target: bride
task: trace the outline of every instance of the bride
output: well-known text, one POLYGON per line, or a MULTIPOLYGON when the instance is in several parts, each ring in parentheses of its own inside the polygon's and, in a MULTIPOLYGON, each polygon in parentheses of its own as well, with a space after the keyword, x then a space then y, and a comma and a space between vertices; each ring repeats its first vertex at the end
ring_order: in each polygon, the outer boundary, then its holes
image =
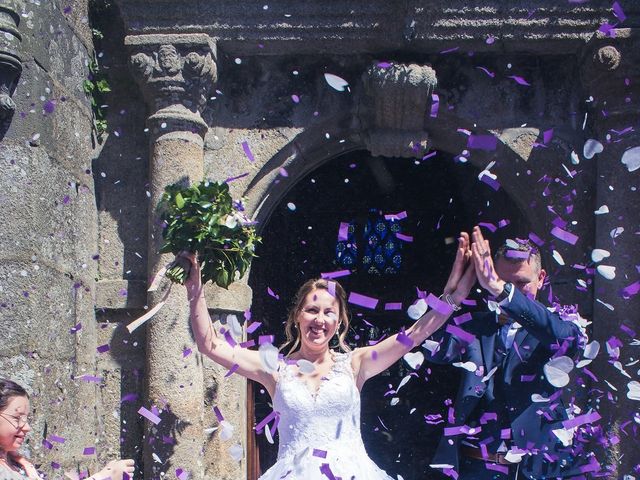
POLYGON ((185 283, 188 293, 192 326, 199 351, 226 368, 235 368, 237 373, 262 384, 271 396, 278 421, 279 443, 277 462, 261 476, 259 480, 294 479, 392 479, 366 455, 360 432, 360 391, 367 380, 385 370, 442 326, 456 307, 466 298, 476 280, 467 233, 461 233, 455 260, 441 300, 431 299, 439 308, 429 310, 409 328, 374 345, 350 350, 343 341, 350 325, 345 291, 337 282, 320 279, 307 281, 299 290, 287 320, 286 333, 292 347, 275 372, 263 364, 259 352, 231 345, 215 331, 208 312, 198 264, 194 254, 184 254, 191 262, 191 272, 185 283), (334 335, 338 335, 340 353, 331 350, 328 345, 334 335))

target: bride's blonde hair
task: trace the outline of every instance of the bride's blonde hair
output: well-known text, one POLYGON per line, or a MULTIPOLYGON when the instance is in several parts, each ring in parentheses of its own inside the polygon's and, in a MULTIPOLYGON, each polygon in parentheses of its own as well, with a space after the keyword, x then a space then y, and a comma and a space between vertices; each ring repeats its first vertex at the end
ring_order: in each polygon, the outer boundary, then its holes
POLYGON ((349 346, 344 342, 349 329, 350 320, 348 310, 346 293, 342 286, 336 281, 319 278, 309 280, 300 287, 296 294, 291 308, 289 311, 285 328, 286 342, 279 348, 282 350, 289 347, 288 355, 294 353, 300 346, 300 329, 296 327, 296 320, 304 305, 307 295, 314 290, 325 290, 334 295, 338 302, 339 311, 338 322, 338 346, 341 351, 346 352, 351 350, 349 346))

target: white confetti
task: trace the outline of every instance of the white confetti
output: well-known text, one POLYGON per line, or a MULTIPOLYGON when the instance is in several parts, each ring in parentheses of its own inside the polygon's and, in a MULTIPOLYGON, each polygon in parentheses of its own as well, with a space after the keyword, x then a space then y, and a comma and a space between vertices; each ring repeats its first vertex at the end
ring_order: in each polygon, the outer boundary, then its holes
POLYGON ((531 395, 531 398, 532 402, 537 403, 545 403, 550 401, 549 398, 543 397, 542 395, 535 393, 531 395))
POLYGON ((287 208, 291 211, 295 211, 296 209, 296 205, 294 203, 290 202, 288 203, 287 204, 287 208))
POLYGON ((592 261, 596 262, 597 263, 610 256, 610 252, 606 250, 602 249, 594 249, 591 254, 592 261))
POLYGON ((273 445, 274 443, 271 432, 269 427, 268 426, 264 428, 264 433, 265 437, 269 443, 273 445))
POLYGON ((630 173, 639 169, 640 169, 640 145, 629 149, 625 151, 622 157, 621 161, 627 168, 630 173))
POLYGON ((436 352, 439 347, 439 342, 427 339, 422 345, 422 347, 431 352, 432 354, 436 352))
POLYGON ((226 441, 232 438, 234 431, 234 427, 228 421, 224 420, 223 419, 220 423, 220 430, 219 435, 221 440, 226 441))
POLYGON ((594 341, 586 345, 585 349, 584 350, 584 357, 588 359, 595 359, 599 352, 600 348, 600 343, 596 340, 594 340, 594 341))
POLYGON ((390 402, 390 405, 393 406, 397 405, 399 402, 399 398, 397 397, 393 397, 390 402))
POLYGON ((579 164, 579 157, 576 153, 575 151, 572 151, 570 156, 572 164, 577 165, 579 164))
POLYGON ((300 373, 310 375, 308 374, 312 374, 315 370, 316 368, 313 363, 309 361, 304 359, 300 359, 297 363, 298 368, 300 373))
POLYGON ((544 365, 543 370, 546 377, 550 384, 558 388, 561 388, 565 386, 569 383, 569 376, 568 374, 574 367, 573 361, 568 356, 562 356, 551 359, 548 363, 544 365))
POLYGON ((396 390, 396 393, 405 385, 412 379, 411 375, 406 375, 401 381, 396 390))
POLYGON ((230 330, 231 334, 235 337, 240 337, 242 334, 242 326, 238 320, 237 316, 234 314, 229 314, 226 318, 227 324, 230 330))
POLYGON ((470 372, 474 372, 478 369, 477 365, 473 362, 469 361, 465 362, 455 362, 451 364, 455 367, 462 368, 470 372))
POLYGON ((632 400, 640 401, 640 382, 636 381, 630 381, 627 385, 628 390, 627 395, 627 397, 632 400))
POLYGON ((228 450, 228 452, 233 459, 238 462, 242 460, 244 452, 243 453, 243 448, 240 444, 236 444, 231 446, 228 450))
POLYGON ((344 91, 348 87, 349 83, 340 77, 329 73, 324 73, 324 77, 327 83, 333 88, 338 91, 344 91))
MULTIPOLYGON (((419 351, 415 352, 409 352, 403 356, 404 361, 413 369, 417 370, 421 366, 424 361, 424 354, 419 351)), ((437 347, 438 343, 434 342, 437 347)))
POLYGON ((410 318, 414 320, 417 320, 425 314, 428 308, 426 301, 423 299, 419 299, 416 303, 412 305, 407 309, 407 313, 410 318))
POLYGON ((278 368, 278 356, 279 352, 276 347, 269 343, 263 343, 259 348, 259 354, 261 362, 266 371, 270 373, 275 373, 278 368))
POLYGON ((595 213, 593 214, 600 215, 605 214, 610 212, 608 211, 610 211, 607 205, 603 205, 593 212, 595 213))
POLYGON ((551 430, 562 443, 565 448, 571 446, 574 433, 575 429, 568 429, 562 428, 558 429, 551 430))
POLYGON ((566 265, 565 264, 564 260, 560 253, 553 249, 552 256, 557 263, 562 266, 566 265))
POLYGON ((603 265, 599 265, 596 270, 599 273, 606 279, 611 280, 615 278, 616 274, 616 268, 615 266, 603 265))
POLYGON ((616 361, 613 364, 613 366, 617 369, 625 376, 629 378, 631 378, 631 377, 624 369, 621 363, 622 362, 616 361))
POLYGON ((602 152, 604 148, 602 144, 598 141, 594 139, 588 139, 585 143, 583 149, 583 156, 587 159, 591 159, 597 154, 602 152))
POLYGON ((621 235, 624 231, 624 227, 620 227, 622 226, 618 227, 617 227, 611 230, 610 234, 611 238, 615 239, 616 238, 621 235))

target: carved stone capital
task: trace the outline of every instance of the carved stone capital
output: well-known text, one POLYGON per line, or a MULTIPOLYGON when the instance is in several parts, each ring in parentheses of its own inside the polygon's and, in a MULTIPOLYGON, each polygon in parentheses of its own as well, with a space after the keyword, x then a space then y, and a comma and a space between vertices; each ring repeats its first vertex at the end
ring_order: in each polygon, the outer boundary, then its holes
POLYGON ((635 115, 637 111, 635 104, 629 100, 638 95, 638 84, 631 80, 640 74, 640 43, 638 39, 639 29, 622 28, 613 30, 607 35, 599 32, 586 44, 581 67, 581 77, 586 91, 594 100, 593 106, 607 113, 607 117, 635 115))
POLYGON ((436 72, 429 66, 413 64, 395 64, 387 65, 373 64, 363 75, 365 94, 361 103, 361 117, 365 130, 365 142, 372 155, 414 158, 422 158, 428 146, 428 136, 425 130, 425 124, 428 118, 432 102, 432 95, 437 84, 436 72))
POLYGON ((22 68, 21 58, 19 52, 22 38, 18 30, 20 19, 16 5, 11 1, 7 1, 0 5, 0 122, 3 122, 12 116, 15 109, 15 104, 11 97, 17 84, 22 68))
POLYGON ((129 36, 125 37, 125 45, 130 49, 130 68, 144 95, 153 116, 164 113, 169 116, 171 111, 179 111, 183 114, 190 112, 200 120, 196 123, 203 123, 200 114, 217 80, 217 53, 215 41, 205 34, 195 34, 167 35, 159 34, 129 36))

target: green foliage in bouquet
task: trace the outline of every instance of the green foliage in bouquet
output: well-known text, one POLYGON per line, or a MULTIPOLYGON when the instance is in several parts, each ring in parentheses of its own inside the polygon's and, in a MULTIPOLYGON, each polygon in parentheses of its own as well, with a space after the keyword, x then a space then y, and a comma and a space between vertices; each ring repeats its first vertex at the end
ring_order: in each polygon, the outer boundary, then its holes
MULTIPOLYGON (((261 241, 255 231, 254 224, 244 215, 244 207, 241 201, 233 201, 229 193, 228 184, 206 181, 187 187, 172 184, 166 188, 159 206, 162 212, 164 242, 160 252, 178 254, 183 251, 197 252, 202 275, 203 282, 212 281, 226 289, 236 278, 237 274, 239 279, 245 274, 255 253, 255 245, 261 241)), ((168 269, 166 275, 172 282, 183 284, 189 273, 189 264, 184 257, 178 257, 168 269)))

